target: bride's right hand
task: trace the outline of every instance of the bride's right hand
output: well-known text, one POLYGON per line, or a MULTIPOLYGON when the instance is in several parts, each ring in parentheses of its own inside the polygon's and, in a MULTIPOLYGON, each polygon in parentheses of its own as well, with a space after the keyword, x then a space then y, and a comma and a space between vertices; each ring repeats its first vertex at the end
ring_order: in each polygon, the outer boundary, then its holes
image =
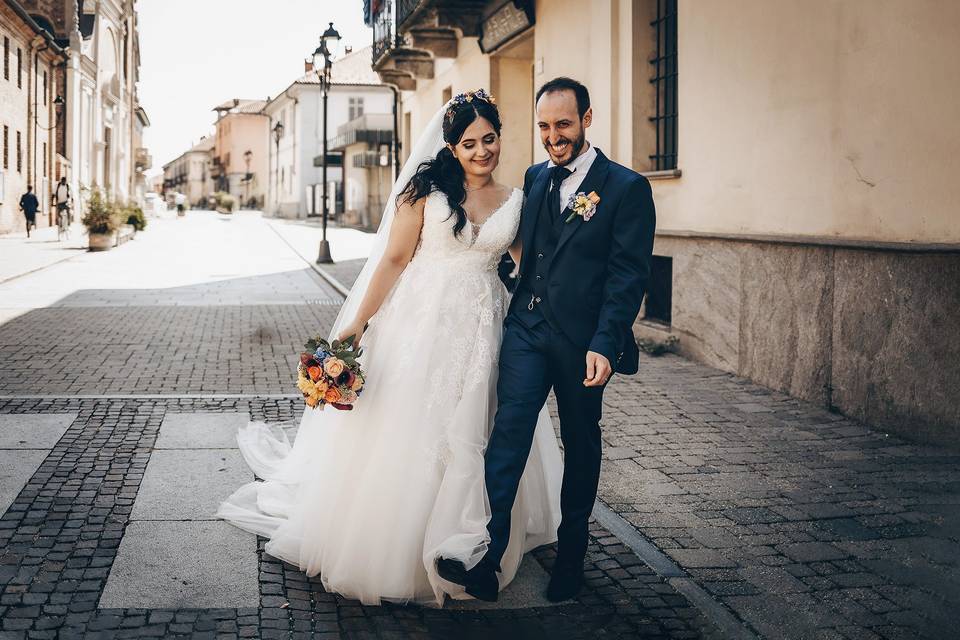
POLYGON ((354 350, 358 348, 364 332, 366 328, 366 323, 353 323, 345 328, 338 337, 338 340, 343 341, 351 336, 354 336, 353 346, 354 350))

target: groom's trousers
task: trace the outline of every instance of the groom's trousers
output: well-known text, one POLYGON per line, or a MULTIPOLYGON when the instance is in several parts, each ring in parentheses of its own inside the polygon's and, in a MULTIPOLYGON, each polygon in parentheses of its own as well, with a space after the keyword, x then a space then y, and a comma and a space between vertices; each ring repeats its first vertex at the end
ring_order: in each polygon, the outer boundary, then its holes
POLYGON ((586 350, 575 345, 563 334, 544 320, 531 326, 510 315, 507 320, 501 349, 497 390, 498 407, 485 458, 485 478, 492 516, 487 528, 491 538, 485 562, 497 568, 509 541, 511 512, 531 447, 539 413, 552 387, 557 401, 564 454, 564 465, 561 495, 562 522, 558 530, 558 561, 564 565, 582 566, 588 542, 588 522, 596 496, 601 462, 601 435, 599 423, 601 417, 603 387, 586 387, 582 384, 586 376, 586 350))

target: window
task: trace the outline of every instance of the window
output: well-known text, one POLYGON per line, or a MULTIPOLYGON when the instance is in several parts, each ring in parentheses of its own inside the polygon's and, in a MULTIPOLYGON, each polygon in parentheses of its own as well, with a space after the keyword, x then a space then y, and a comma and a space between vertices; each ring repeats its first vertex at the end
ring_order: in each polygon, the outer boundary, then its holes
POLYGON ((4 77, 5 81, 10 79, 10 71, 9 67, 10 57, 10 42, 9 37, 4 36, 4 62, 3 60, 4 77))
POLYGON ((449 87, 444 88, 442 92, 442 105, 446 105, 452 98, 452 86, 447 86, 449 87))
POLYGON ((2 161, 4 170, 9 168, 9 128, 6 124, 3 127, 3 139, 2 141, 3 159, 2 161))
POLYGON ((18 173, 22 171, 22 153, 21 132, 17 130, 16 135, 16 169, 18 173))
POLYGON ((676 169, 677 163, 677 0, 657 0, 657 18, 651 22, 656 38, 656 55, 650 62, 653 67, 653 74, 649 82, 654 86, 656 101, 656 113, 650 119, 656 129, 656 152, 650 156, 653 171, 676 169))
POLYGON ((43 175, 45 178, 48 177, 47 152, 47 144, 45 141, 43 144, 43 175))
POLYGON ((364 111, 364 97, 349 97, 349 113, 348 120, 351 121, 363 115, 364 111))
POLYGON ((17 84, 18 88, 22 88, 22 51, 19 47, 17 50, 17 84))
POLYGON ((651 272, 644 304, 644 319, 670 325, 672 318, 672 257, 658 256, 654 255, 651 259, 651 272))
POLYGON ((48 103, 48 76, 47 71, 43 71, 43 104, 46 106, 48 103))

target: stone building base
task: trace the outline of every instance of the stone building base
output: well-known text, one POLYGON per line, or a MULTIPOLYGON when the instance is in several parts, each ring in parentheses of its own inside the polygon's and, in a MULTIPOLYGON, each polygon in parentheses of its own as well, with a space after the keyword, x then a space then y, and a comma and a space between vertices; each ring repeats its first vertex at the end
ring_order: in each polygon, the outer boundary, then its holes
POLYGON ((960 250, 948 247, 878 246, 696 236, 658 235, 654 253, 672 260, 672 299, 670 323, 639 320, 635 326, 636 336, 660 339, 672 334, 680 338, 678 349, 681 354, 837 411, 868 424, 922 442, 960 447, 960 250))

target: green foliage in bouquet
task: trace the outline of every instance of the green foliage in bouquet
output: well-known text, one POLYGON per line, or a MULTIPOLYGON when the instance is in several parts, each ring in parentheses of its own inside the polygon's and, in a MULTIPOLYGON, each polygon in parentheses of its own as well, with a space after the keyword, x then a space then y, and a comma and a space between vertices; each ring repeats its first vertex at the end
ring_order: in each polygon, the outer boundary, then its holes
POLYGON ((361 356, 363 351, 362 347, 355 350, 353 348, 356 336, 352 335, 341 341, 336 339, 331 343, 319 336, 309 339, 304 346, 308 352, 313 353, 321 350, 325 352, 329 353, 342 360, 351 368, 356 364, 356 359, 361 356))
POLYGON ((119 228, 123 221, 122 214, 111 200, 103 195, 98 188, 93 188, 86 204, 85 213, 81 221, 89 233, 96 234, 108 234, 116 232, 119 228))

